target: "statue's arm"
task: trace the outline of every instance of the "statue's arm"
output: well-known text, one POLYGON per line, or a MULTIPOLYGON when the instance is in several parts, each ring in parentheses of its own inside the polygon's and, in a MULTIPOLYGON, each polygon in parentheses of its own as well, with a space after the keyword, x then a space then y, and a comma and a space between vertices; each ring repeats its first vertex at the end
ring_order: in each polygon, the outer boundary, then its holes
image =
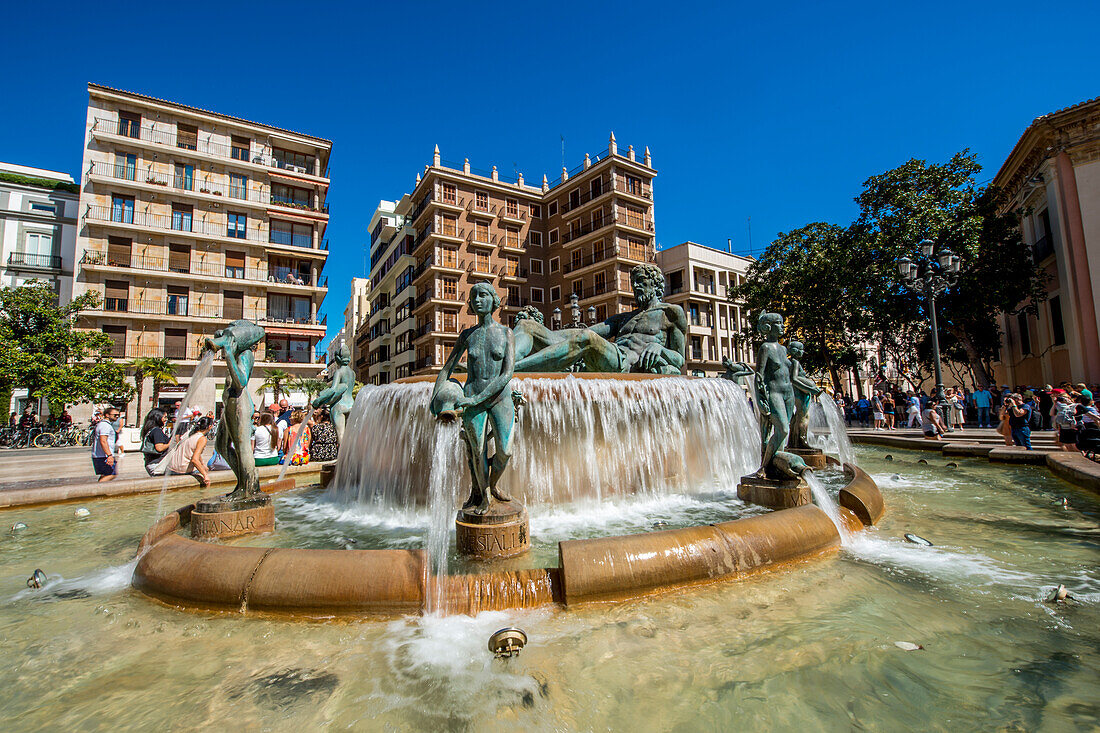
POLYGON ((792 384, 796 390, 814 396, 820 395, 822 391, 813 380, 808 377, 802 368, 800 363, 795 360, 796 366, 795 371, 792 377, 792 384))
POLYGON ((472 408, 481 408, 496 400, 507 387, 514 375, 514 332, 510 329, 505 329, 507 341, 505 352, 501 364, 501 370, 497 377, 490 381, 486 388, 477 394, 460 400, 456 404, 472 408))
POLYGON ((451 353, 437 377, 433 390, 432 401, 440 389, 451 377, 460 358, 465 352, 467 348, 469 331, 472 329, 464 329, 460 334, 451 353))
POLYGON ((248 377, 241 368, 236 355, 229 352, 229 345, 227 342, 223 347, 226 363, 232 384, 238 390, 247 389, 248 377))

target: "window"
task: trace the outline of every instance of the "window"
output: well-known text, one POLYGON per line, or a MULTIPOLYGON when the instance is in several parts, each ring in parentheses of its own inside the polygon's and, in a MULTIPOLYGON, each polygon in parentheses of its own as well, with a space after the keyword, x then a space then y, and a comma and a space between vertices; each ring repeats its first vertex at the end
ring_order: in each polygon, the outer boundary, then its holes
POLYGON ((532 218, 541 218, 541 206, 536 204, 530 204, 530 214, 532 218))
POLYGON ((244 213, 227 212, 227 219, 228 223, 227 232, 227 236, 231 238, 246 239, 246 227, 247 217, 244 213))
POLYGON ((542 245, 542 233, 535 231, 530 231, 528 235, 528 241, 530 246, 541 247, 542 245))
POLYGON ((554 286, 550 288, 550 304, 556 303, 561 300, 560 293, 560 286, 554 286))
POLYGON ((530 259, 530 269, 532 274, 539 275, 543 274, 543 260, 539 259, 530 259))
POLYGON ((441 216, 440 225, 441 223, 440 233, 446 236, 457 236, 457 218, 452 216, 441 216))
POLYGON ((515 218, 519 218, 519 208, 517 200, 509 198, 510 199, 506 199, 506 215, 515 218))
POLYGON ((583 259, 583 248, 576 248, 571 253, 571 270, 579 269, 582 265, 583 259))
POLYGON ((594 274, 594 281, 593 294, 599 294, 605 292, 606 288, 606 277, 605 272, 601 271, 594 274))
POLYGON ((569 193, 568 200, 568 206, 566 210, 568 211, 578 207, 580 202, 580 194, 579 189, 575 189, 569 193))
POLYGON ((271 199, 272 203, 308 208, 311 204, 311 195, 309 190, 301 188, 279 184, 272 184, 271 191, 271 199))
POLYGON ((11 262, 16 264, 21 263, 27 265, 46 267, 52 266, 53 260, 53 239, 52 234, 39 232, 27 232, 25 238, 22 252, 14 253, 10 256, 11 262))
POLYGON ((602 193, 602 177, 597 177, 591 181, 590 188, 590 195, 591 199, 598 198, 602 193))
POLYGON ((231 138, 231 157, 236 160, 245 161, 249 161, 250 140, 249 138, 233 135, 231 138))
POLYGON ((639 208, 628 206, 624 207, 625 225, 640 229, 645 229, 645 220, 644 211, 639 208))
POLYGON ((483 221, 474 222, 474 241, 481 243, 489 243, 489 225, 483 221))
POLYGON ((548 238, 548 242, 551 246, 558 242, 558 232, 557 228, 549 230, 548 238))
POLYGON ((578 279, 571 282, 571 292, 579 297, 583 297, 583 279, 578 279))
POLYGON ((697 336, 693 336, 691 339, 691 358, 694 360, 702 360, 702 346, 701 337, 697 336))
POLYGON ((32 211, 45 212, 52 213, 56 213, 57 210, 55 205, 38 202, 29 202, 29 209, 32 211))
POLYGON ((440 266, 455 268, 457 267, 457 248, 442 247, 438 249, 438 258, 437 262, 440 266))
POLYGON ((188 315, 188 309, 189 291, 187 287, 173 286, 167 286, 167 308, 166 313, 169 315, 188 315))
POLYGON ((456 204, 457 196, 456 186, 448 183, 443 183, 441 186, 441 200, 443 203, 456 204))
POLYGON ((543 303, 544 296, 544 292, 543 288, 533 287, 531 289, 531 299, 533 303, 543 303))
POLYGON ((126 356, 126 350, 127 330, 126 326, 104 325, 102 328, 103 332, 109 336, 112 342, 110 356, 120 358, 126 356))
POLYGON ((505 274, 508 276, 519 276, 520 274, 519 262, 518 258, 512 257, 507 257, 505 260, 505 274))
POLYGON ((227 251, 225 255, 226 260, 225 269, 225 276, 229 278, 243 279, 245 275, 245 253, 237 251, 227 251))
POLYGON ((519 239, 519 230, 510 228, 505 231, 506 239, 506 246, 516 248, 520 248, 519 239))
POLYGON ((273 219, 269 235, 269 241, 274 244, 298 246, 308 248, 312 247, 312 226, 304 224, 294 224, 273 219))
POLYGON ((601 206, 601 208, 594 210, 591 215, 591 230, 594 231, 602 227, 604 218, 604 210, 601 206))
POLYGON ((437 297, 450 300, 457 300, 457 280, 450 278, 442 278, 437 281, 438 286, 437 293, 437 297))
POLYGON ((1062 311, 1060 301, 1060 296, 1053 296, 1049 301, 1049 306, 1051 315, 1052 335, 1052 345, 1064 345, 1066 341, 1062 311))
POLYGON ((273 148, 272 156, 277 167, 288 170, 305 173, 313 170, 313 157, 306 154, 279 148, 273 148))
POLYGON ((123 158, 122 163, 118 165, 118 169, 115 175, 123 180, 134 181, 136 176, 136 165, 137 159, 136 154, 125 154, 123 158))
POLYGON ((596 308, 596 322, 604 322, 607 318, 607 305, 598 305, 596 308))
POLYGON ((552 257, 549 261, 549 272, 552 274, 558 272, 560 268, 560 259, 557 257, 552 257))
POLYGON ((119 111, 119 124, 118 135, 134 138, 139 138, 141 118, 140 114, 119 111))
POLYGON ((437 312, 438 318, 437 322, 439 330, 450 333, 458 333, 458 316, 457 312, 444 310, 445 311, 437 312))
POLYGON ((476 191, 475 194, 475 208, 480 211, 489 211, 489 200, 487 192, 476 191))
POLYGON ((131 258, 132 244, 130 239, 120 237, 110 236, 108 240, 106 265, 120 267, 131 267, 131 258))
POLYGON ((125 281, 105 280, 105 292, 104 309, 107 311, 124 312, 128 310, 128 299, 129 283, 125 281))
POLYGON ((694 326, 700 326, 700 314, 699 305, 695 303, 691 303, 689 307, 689 312, 690 324, 694 326))
POLYGON ((627 241, 627 247, 626 256, 629 259, 645 262, 646 258, 646 248, 645 243, 641 240, 630 237, 627 241))
POLYGON ((191 249, 189 245, 183 244, 171 243, 169 246, 169 259, 168 268, 170 272, 185 273, 189 273, 190 267, 191 249))
POLYGON ((475 271, 481 273, 490 273, 490 258, 488 253, 479 251, 475 253, 475 271))
POLYGON ((187 347, 187 329, 173 328, 164 328, 164 357, 172 359, 185 359, 187 347))
POLYGON ((184 231, 192 231, 193 212, 193 207, 189 205, 172 204, 172 221, 171 228, 175 230, 184 231))
POLYGON ((675 294, 681 292, 683 289, 683 278, 684 270, 679 270, 668 274, 668 285, 670 294, 675 294))
POLYGON ((194 166, 189 164, 174 163, 174 173, 173 184, 175 188, 186 190, 194 190, 194 166))
POLYGON ((642 192, 641 180, 635 177, 627 175, 625 178, 625 184, 624 188, 626 192, 634 195, 641 196, 642 192))
POLYGON ((197 150, 197 136, 198 130, 197 126, 181 123, 177 123, 177 147, 182 149, 197 150))
POLYGON ((112 221, 123 223, 133 223, 134 207, 134 197, 113 195, 112 198, 112 221))
POLYGON ((1021 355, 1026 355, 1031 354, 1031 349, 1029 327, 1027 313, 1019 313, 1017 318, 1020 337, 1020 351, 1021 355))
POLYGON ((243 200, 247 199, 248 181, 248 177, 242 174, 229 173, 229 197, 243 200))
POLYGON ((557 215, 558 211, 558 206, 556 201, 548 203, 547 210, 548 216, 551 217, 557 215))

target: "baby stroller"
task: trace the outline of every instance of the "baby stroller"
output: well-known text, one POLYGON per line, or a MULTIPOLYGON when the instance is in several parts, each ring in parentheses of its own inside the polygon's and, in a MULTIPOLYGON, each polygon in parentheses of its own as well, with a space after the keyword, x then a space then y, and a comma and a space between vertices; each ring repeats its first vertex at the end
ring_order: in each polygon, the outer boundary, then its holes
POLYGON ((1078 449, 1088 458, 1092 460, 1096 460, 1096 454, 1100 449, 1100 425, 1092 422, 1083 423, 1078 433, 1077 444, 1078 449))

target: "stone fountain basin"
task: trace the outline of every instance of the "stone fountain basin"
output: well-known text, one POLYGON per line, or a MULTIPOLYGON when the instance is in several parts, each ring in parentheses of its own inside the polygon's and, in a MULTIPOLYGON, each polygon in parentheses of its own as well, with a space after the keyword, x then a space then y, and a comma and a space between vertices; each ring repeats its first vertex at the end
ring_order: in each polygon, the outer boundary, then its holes
MULTIPOLYGON (((566 608, 586 603, 613 602, 690 586, 741 578, 840 550, 840 532, 824 512, 813 504, 721 523, 611 537, 559 542, 559 567, 448 576, 443 585, 449 613, 466 613, 557 604, 566 608)), ((247 547, 192 540, 176 532, 189 523, 193 504, 180 508, 157 521, 142 538, 132 584, 139 591, 170 604, 183 607, 265 611, 309 616, 328 615, 386 616, 424 613, 430 581, 425 550, 329 550, 247 547)), ((852 532, 878 522, 884 511, 882 495, 872 478, 856 466, 844 466, 851 480, 840 493, 840 514, 852 532)))

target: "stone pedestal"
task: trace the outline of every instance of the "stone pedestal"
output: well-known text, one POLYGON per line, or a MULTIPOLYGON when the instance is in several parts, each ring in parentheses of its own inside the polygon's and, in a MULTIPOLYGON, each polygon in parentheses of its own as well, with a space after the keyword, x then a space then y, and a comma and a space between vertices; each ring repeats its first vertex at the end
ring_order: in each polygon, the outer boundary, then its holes
POLYGON ((815 471, 826 468, 827 464, 827 455, 820 449, 810 448, 804 449, 787 449, 788 452, 801 457, 807 466, 815 471))
POLYGON ((212 497, 198 501, 191 515, 190 525, 191 537, 198 539, 220 539, 270 531, 274 530, 274 509, 268 494, 261 493, 254 496, 237 500, 227 500, 225 496, 212 497))
POLYGON ((495 502, 489 512, 484 515, 478 515, 466 510, 459 510, 456 519, 456 545, 460 554, 480 559, 492 559, 514 557, 530 550, 529 521, 524 506, 516 501, 506 503, 495 502))
POLYGON ((787 509, 812 503, 812 493, 807 483, 802 479, 782 479, 760 478, 753 476, 743 476, 738 489, 738 496, 741 500, 746 501, 773 509, 787 509))

